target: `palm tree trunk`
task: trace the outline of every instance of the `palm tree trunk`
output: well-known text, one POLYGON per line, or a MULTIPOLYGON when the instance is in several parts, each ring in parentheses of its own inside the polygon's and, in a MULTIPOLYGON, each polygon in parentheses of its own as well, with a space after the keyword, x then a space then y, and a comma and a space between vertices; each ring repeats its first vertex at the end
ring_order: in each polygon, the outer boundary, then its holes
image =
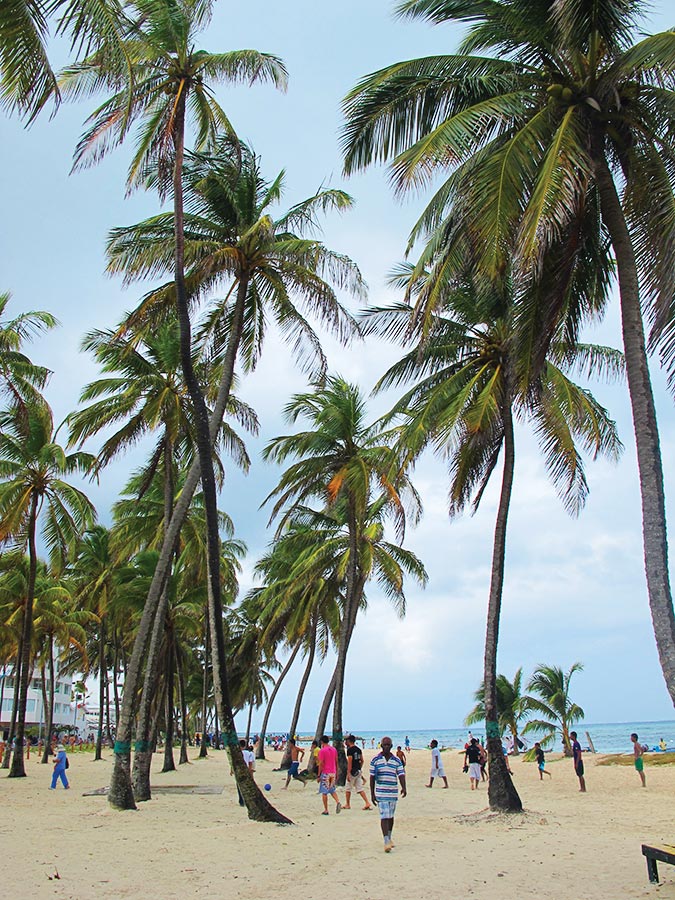
POLYGON ((205 737, 207 728, 208 678, 210 650, 209 617, 208 604, 205 613, 205 626, 204 647, 205 651, 204 660, 202 699, 202 721, 201 725, 202 731, 202 736, 200 746, 199 758, 206 758, 208 754, 205 737))
POLYGON ((165 738, 164 761, 162 773, 176 770, 173 752, 174 716, 174 664, 173 639, 171 635, 170 637, 167 654, 166 688, 165 697, 165 738))
POLYGON ((18 710, 21 663, 23 653, 21 636, 19 636, 17 655, 13 676, 14 680, 14 684, 12 708, 12 712, 8 737, 2 762, 2 769, 9 769, 14 745, 14 740, 18 710))
POLYGON ((181 713, 181 745, 180 750, 179 765, 189 763, 188 750, 187 751, 189 734, 188 729, 188 713, 186 700, 185 683, 185 674, 181 648, 176 646, 176 667, 178 679, 178 685, 179 701, 181 713))
POLYGON ((595 172, 601 203, 602 217, 610 236, 617 264, 624 351, 636 446, 641 495, 644 557, 649 601, 656 643, 663 675, 672 701, 675 706, 675 618, 669 576, 666 517, 662 462, 656 413, 645 345, 644 327, 641 313, 638 276, 633 245, 613 179, 604 156, 597 156, 595 172))
POLYGON ((99 645, 99 663, 98 667, 99 681, 99 708, 98 729, 95 753, 95 761, 102 760, 102 749, 103 727, 105 695, 105 682, 107 679, 107 672, 105 666, 105 653, 106 631, 105 617, 101 616, 100 624, 99 645))
MULTIPOLYGON (((336 670, 334 669, 320 708, 314 739, 316 743, 320 745, 322 737, 325 733, 329 710, 335 694, 336 670)), ((315 758, 311 756, 308 768, 311 773, 315 773, 317 769, 315 758)))
POLYGON ((507 523, 512 489, 515 460, 515 449, 512 414, 509 397, 503 399, 504 449, 504 466, 500 497, 495 528, 485 644, 484 667, 485 708, 486 716, 486 738, 489 766, 488 800, 491 809, 507 812, 522 812, 522 804, 509 774, 502 749, 501 732, 498 721, 496 681, 497 677, 497 655, 505 560, 507 523))
POLYGON ((31 643, 33 619, 33 609, 37 563, 37 554, 35 538, 38 504, 38 496, 34 493, 31 499, 28 527, 29 567, 29 574, 22 629, 22 653, 16 728, 14 739, 14 750, 10 770, 8 777, 25 777, 24 748, 26 705, 29 683, 31 675, 30 666, 31 643))
POLYGON ((250 737, 252 717, 254 706, 252 700, 249 704, 249 710, 247 720, 247 726, 246 730, 245 739, 247 746, 249 745, 250 741, 250 737))
POLYGON ((290 670, 301 647, 301 642, 298 642, 293 650, 291 655, 281 672, 272 691, 265 713, 261 728, 256 756, 257 759, 265 759, 264 745, 269 719, 274 701, 277 695, 278 691, 286 676, 290 670))
MULTIPOLYGON (((136 809, 131 782, 131 740, 138 692, 141 681, 144 659, 161 595, 170 568, 175 544, 188 512, 191 501, 200 478, 200 464, 197 458, 189 471, 173 511, 147 597, 132 652, 125 674, 125 683, 114 751, 114 762, 108 794, 108 802, 116 809, 136 809)), ((248 278, 241 277, 239 284, 232 320, 232 327, 224 360, 218 392, 210 422, 210 434, 211 444, 216 439, 230 396, 234 374, 234 368, 243 327, 246 296, 248 291, 248 278)))
POLYGON ((110 707, 110 681, 108 676, 107 659, 106 657, 105 664, 106 668, 105 689, 105 729, 106 737, 109 747, 111 742, 111 730, 110 707))
POLYGON ((119 681, 120 670, 119 661, 119 647, 117 630, 113 632, 114 641, 113 674, 113 688, 115 711, 115 734, 117 729, 117 723, 119 722, 120 710, 119 681))
MULTIPOLYGON (((54 698, 55 696, 55 678, 53 650, 53 637, 50 633, 49 640, 49 668, 50 684, 48 704, 47 731, 48 738, 45 742, 45 745, 41 762, 46 765, 49 761, 51 736, 53 725, 54 698)), ((43 686, 44 684, 44 671, 43 673, 43 686)))
POLYGON ((213 675, 216 703, 225 737, 231 748, 232 763, 237 783, 248 810, 249 817, 258 821, 289 823, 288 819, 280 814, 261 793, 243 760, 237 736, 229 693, 223 630, 220 573, 220 546, 216 486, 212 457, 212 444, 207 407, 192 362, 191 327, 184 273, 184 221, 182 176, 183 172, 186 86, 184 81, 180 86, 176 106, 174 140, 175 153, 173 186, 174 200, 176 303, 180 332, 180 347, 183 375, 192 405, 207 528, 208 595, 211 624, 213 675))
MULTIPOLYGON (((315 618, 312 628, 310 639, 310 645, 306 664, 297 694, 292 718, 289 729, 289 737, 294 737, 298 727, 302 702, 313 665, 315 653, 316 645, 317 623, 315 618)), ((281 770, 290 768, 291 762, 291 747, 290 742, 287 742, 280 765, 281 770)), ((307 762, 307 768, 309 768, 312 759, 311 755, 307 762)))

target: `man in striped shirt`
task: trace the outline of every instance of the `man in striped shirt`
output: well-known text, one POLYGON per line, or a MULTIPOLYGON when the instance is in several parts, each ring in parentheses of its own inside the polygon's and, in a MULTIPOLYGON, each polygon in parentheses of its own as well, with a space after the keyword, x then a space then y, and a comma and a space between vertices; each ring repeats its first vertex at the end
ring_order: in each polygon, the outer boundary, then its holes
POLYGON ((384 839, 384 851, 389 853, 394 846, 391 839, 394 823, 395 810, 398 798, 398 786, 399 780, 401 785, 401 798, 407 795, 405 770, 399 759, 391 753, 392 747, 392 742, 391 738, 384 736, 380 743, 382 752, 373 758, 370 765, 370 786, 372 802, 378 805, 382 832, 384 839))

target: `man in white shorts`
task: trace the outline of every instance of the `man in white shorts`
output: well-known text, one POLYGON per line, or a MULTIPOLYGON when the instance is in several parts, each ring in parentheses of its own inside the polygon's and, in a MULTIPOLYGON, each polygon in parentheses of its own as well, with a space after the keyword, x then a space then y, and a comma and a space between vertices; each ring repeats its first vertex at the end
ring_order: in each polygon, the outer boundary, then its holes
POLYGON ((369 810, 372 808, 365 792, 366 783, 362 773, 363 759, 363 755, 360 748, 356 747, 356 740, 354 735, 350 734, 345 738, 347 761, 346 798, 344 809, 350 809, 351 792, 355 792, 362 797, 364 803, 363 810, 369 810))
POLYGON ((384 839, 384 852, 389 853, 394 846, 391 837, 393 831, 395 811, 398 798, 398 790, 399 780, 401 787, 401 796, 405 797, 407 793, 405 770, 399 759, 391 753, 392 745, 391 737, 383 737, 380 743, 382 752, 372 759, 370 765, 370 791, 373 805, 377 804, 380 814, 381 828, 384 839))
POLYGON ((476 738, 472 738, 468 747, 465 751, 464 760, 464 772, 468 771, 472 791, 478 788, 481 778, 481 769, 480 762, 481 752, 479 744, 476 738))
POLYGON ((445 774, 440 752, 438 748, 438 741, 434 738, 430 744, 431 752, 432 756, 430 778, 429 783, 425 785, 428 788, 432 788, 435 777, 443 778, 445 790, 449 787, 446 775, 445 774))

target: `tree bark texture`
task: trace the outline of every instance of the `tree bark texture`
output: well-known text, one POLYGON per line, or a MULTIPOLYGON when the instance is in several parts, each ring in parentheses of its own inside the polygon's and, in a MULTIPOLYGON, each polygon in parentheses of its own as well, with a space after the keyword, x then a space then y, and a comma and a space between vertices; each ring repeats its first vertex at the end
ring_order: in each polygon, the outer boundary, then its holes
POLYGON ((297 656, 301 646, 301 642, 297 642, 288 660, 284 666, 275 684, 269 699, 262 723, 256 754, 256 759, 265 759, 264 745, 269 719, 274 701, 281 686, 286 676, 290 670, 297 656))

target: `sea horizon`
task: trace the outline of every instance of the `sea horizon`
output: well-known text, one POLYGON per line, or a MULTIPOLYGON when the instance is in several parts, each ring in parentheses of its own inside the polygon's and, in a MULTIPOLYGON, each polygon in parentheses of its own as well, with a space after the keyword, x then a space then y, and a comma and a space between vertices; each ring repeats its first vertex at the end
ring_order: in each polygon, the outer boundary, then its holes
MULTIPOLYGON (((586 735, 589 734, 596 753, 628 753, 633 751, 629 733, 637 732, 641 743, 647 745, 651 749, 657 747, 662 737, 670 750, 675 751, 675 718, 670 720, 607 722, 578 722, 571 728, 577 731, 582 747, 588 750, 592 749, 586 735)), ((387 735, 392 738, 395 747, 400 744, 403 748, 407 735, 412 749, 427 749, 432 738, 438 740, 440 746, 449 749, 463 749, 470 730, 475 737, 484 738, 484 723, 478 723, 470 726, 406 729, 383 728, 379 729, 345 728, 345 734, 353 733, 359 741, 363 740, 367 749, 377 745, 382 736, 387 735)), ((542 735, 532 732, 523 736, 530 747, 542 735)), ((298 730, 301 739, 313 739, 313 732, 298 730)), ((550 743, 547 749, 553 753, 560 749, 559 743, 550 743)), ((268 731, 268 735, 280 732, 268 731)))

